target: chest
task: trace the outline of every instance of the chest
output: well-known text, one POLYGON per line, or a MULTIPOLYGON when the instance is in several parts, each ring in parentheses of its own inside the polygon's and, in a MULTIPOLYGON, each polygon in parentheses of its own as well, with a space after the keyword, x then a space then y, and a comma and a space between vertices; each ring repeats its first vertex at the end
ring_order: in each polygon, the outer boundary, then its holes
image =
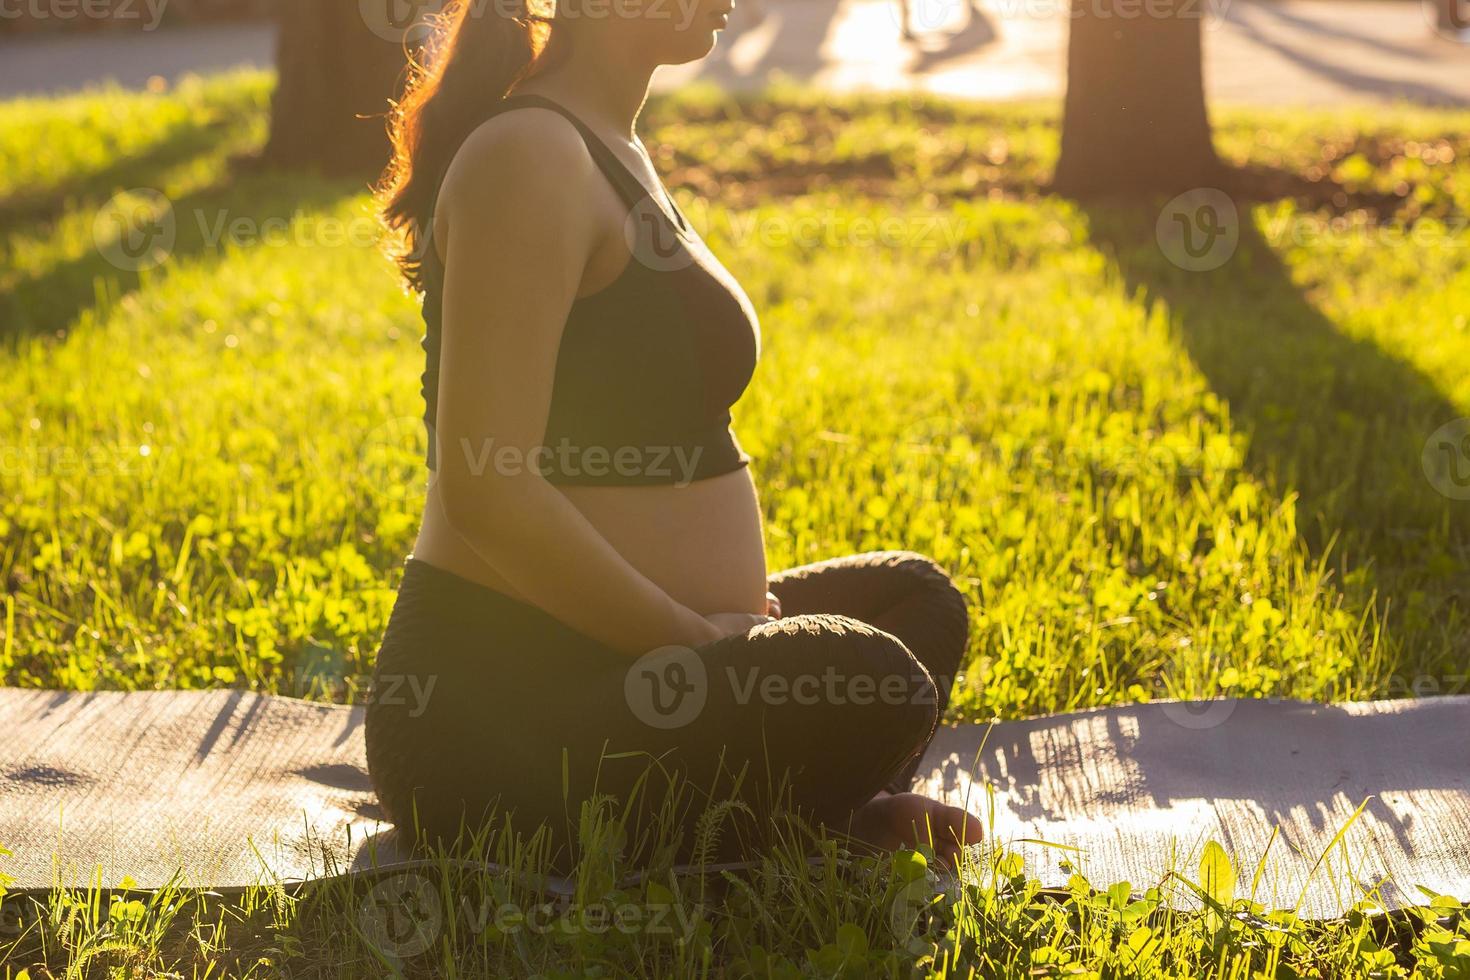
POLYGON ((759 323, 753 307, 742 287, 696 235, 673 227, 663 215, 651 215, 642 237, 635 223, 641 219, 636 210, 629 215, 628 250, 631 254, 617 278, 604 289, 578 300, 570 311, 559 349, 555 398, 560 408, 588 417, 600 411, 614 415, 633 406, 652 416, 706 418, 728 411, 752 380, 760 351, 759 323))

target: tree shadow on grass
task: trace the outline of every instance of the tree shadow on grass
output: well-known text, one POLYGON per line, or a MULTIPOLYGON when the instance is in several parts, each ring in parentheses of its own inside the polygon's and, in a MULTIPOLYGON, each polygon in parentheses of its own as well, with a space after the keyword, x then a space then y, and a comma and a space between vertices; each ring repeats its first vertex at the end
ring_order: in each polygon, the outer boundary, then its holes
POLYGON ((1156 210, 1101 203, 1083 205, 1093 243, 1115 262, 1131 293, 1166 304, 1173 332, 1214 391, 1228 403, 1234 428, 1248 433, 1247 469, 1280 500, 1297 493, 1297 527, 1315 558, 1331 553, 1330 567, 1376 593, 1380 604, 1401 607, 1411 596, 1430 599, 1418 625, 1440 635, 1412 653, 1425 665, 1448 664, 1447 653, 1462 659, 1466 641, 1454 638, 1470 548, 1470 504, 1441 492, 1457 467, 1470 472, 1470 460, 1445 457, 1463 451, 1457 440, 1436 432, 1464 414, 1420 371, 1371 342, 1345 335, 1306 297, 1261 231, 1242 213, 1239 247, 1227 263, 1213 271, 1188 271, 1169 261, 1155 237, 1156 210), (1426 474, 1425 449, 1443 469, 1426 474))
POLYGON ((214 155, 235 126, 228 120, 214 120, 201 125, 182 126, 143 152, 110 159, 106 165, 96 170, 74 174, 54 184, 18 192, 0 200, 0 224, 12 228, 31 223, 38 224, 55 220, 64 214, 69 203, 80 201, 102 202, 119 190, 156 186, 162 173, 214 155))
POLYGON ((113 176, 99 175, 84 181, 85 196, 71 204, 56 200, 47 206, 54 216, 73 206, 90 218, 91 232, 85 250, 0 288, 0 346, 12 347, 23 337, 33 335, 65 336, 83 314, 137 290, 147 278, 164 275, 177 263, 221 251, 232 242, 252 240, 271 228, 284 228, 300 213, 326 209, 364 190, 360 183, 293 174, 234 172, 195 192, 171 200, 155 193, 143 200, 152 206, 142 218, 134 208, 127 213, 137 219, 130 228, 117 224, 106 199, 117 173, 147 173, 147 169, 130 170, 124 162, 109 169, 113 176))

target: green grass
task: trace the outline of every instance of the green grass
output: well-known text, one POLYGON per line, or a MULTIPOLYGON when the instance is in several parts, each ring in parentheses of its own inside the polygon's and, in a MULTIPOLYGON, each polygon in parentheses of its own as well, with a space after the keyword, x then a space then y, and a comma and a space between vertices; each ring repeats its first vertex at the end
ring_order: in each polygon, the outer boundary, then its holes
MULTIPOLYGON (((904 546, 930 554, 955 573, 974 604, 972 653, 951 709, 954 720, 1014 717, 1158 697, 1274 696, 1335 701, 1463 689, 1470 655, 1464 611, 1470 506, 1437 493, 1420 464, 1425 442, 1441 424, 1470 413, 1470 233, 1470 114, 1222 113, 1217 142, 1232 163, 1325 187, 1304 201, 1257 204, 1236 257, 1214 273, 1181 271, 1155 242, 1156 210, 1068 203, 1042 193, 1056 153, 1055 117, 1047 110, 901 98, 828 98, 780 89, 758 103, 697 90, 651 107, 643 128, 678 196, 762 312, 766 358, 735 419, 761 485, 773 569, 846 552, 904 546)), ((360 700, 422 502, 418 314, 376 248, 362 183, 231 173, 226 161, 262 140, 271 80, 246 74, 153 96, 112 92, 0 105, 0 433, 1 678, 6 684, 77 689, 233 686, 343 701, 360 700), (117 190, 159 189, 172 201, 178 239, 167 263, 137 273, 110 266, 96 241, 97 211, 117 190), (241 218, 233 243, 214 236, 241 218)), ((446 935, 414 968, 435 976, 538 969, 552 975, 750 971, 762 975, 1136 975, 1467 976, 1470 926, 1448 905, 1396 935, 1364 916, 1311 926, 1243 903, 1231 920, 1171 913, 1116 890, 1042 897, 999 855, 916 931, 896 928, 887 912, 912 865, 847 859, 811 875, 780 856, 720 900, 679 893, 698 925, 681 938, 577 933, 561 940, 519 932, 446 935)), ((22 938, 15 959, 100 977, 109 968, 201 974, 375 975, 364 940, 339 925, 356 884, 304 899, 268 891, 223 905, 189 894, 100 908, 62 894, 22 938)), ((578 895, 585 904, 621 894, 594 868, 578 895)), ((455 901, 509 887, 488 879, 443 885, 455 901)), ((620 899, 648 906, 664 894, 641 890, 620 899)))

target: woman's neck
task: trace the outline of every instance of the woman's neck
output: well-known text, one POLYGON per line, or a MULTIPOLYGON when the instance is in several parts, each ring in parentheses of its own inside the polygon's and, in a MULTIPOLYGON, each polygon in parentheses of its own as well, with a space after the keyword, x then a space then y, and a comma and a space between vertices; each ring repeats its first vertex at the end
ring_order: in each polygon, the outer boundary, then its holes
POLYGON ((627 53, 605 45, 580 44, 574 56, 557 59, 553 67, 532 76, 516 88, 515 92, 540 94, 559 103, 595 127, 620 134, 632 141, 637 118, 646 99, 653 71, 658 66, 641 64, 627 53))

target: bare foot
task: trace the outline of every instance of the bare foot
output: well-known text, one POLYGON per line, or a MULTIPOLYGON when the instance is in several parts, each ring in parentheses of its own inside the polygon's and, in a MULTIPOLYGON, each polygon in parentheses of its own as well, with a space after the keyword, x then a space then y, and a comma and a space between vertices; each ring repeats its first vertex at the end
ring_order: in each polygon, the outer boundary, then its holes
POLYGON ((960 808, 951 806, 916 793, 891 794, 884 791, 854 812, 851 827, 852 835, 880 849, 889 850, 929 844, 940 861, 951 867, 956 866, 962 846, 976 843, 983 839, 983 825, 977 817, 960 808))

